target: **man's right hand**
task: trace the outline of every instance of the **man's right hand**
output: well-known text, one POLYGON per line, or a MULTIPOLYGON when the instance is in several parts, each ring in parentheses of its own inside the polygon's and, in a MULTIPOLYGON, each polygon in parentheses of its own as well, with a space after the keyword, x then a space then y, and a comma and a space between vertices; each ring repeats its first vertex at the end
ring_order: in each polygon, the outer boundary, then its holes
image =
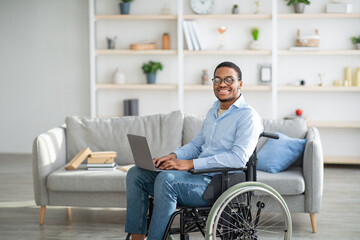
POLYGON ((175 153, 172 153, 168 155, 160 158, 154 158, 153 161, 156 167, 158 167, 163 163, 170 160, 175 160, 177 156, 176 155, 175 153))

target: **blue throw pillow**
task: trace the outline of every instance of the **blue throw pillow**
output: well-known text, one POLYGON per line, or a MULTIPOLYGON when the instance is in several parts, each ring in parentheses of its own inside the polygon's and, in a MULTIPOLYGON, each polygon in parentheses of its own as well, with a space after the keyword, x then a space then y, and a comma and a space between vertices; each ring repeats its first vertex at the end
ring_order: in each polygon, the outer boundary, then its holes
POLYGON ((283 171, 292 165, 301 155, 303 153, 306 142, 306 139, 292 138, 278 132, 274 132, 279 135, 279 139, 269 139, 257 154, 258 160, 257 169, 263 171, 271 173, 277 173, 283 171))

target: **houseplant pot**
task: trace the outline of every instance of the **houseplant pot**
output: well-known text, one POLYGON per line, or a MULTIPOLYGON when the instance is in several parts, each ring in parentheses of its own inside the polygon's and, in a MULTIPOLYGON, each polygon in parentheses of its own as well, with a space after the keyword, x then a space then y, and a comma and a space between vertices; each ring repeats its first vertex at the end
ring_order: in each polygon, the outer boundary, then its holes
POLYGON ((156 73, 146 73, 147 83, 150 84, 155 84, 156 82, 156 73))
POLYGON ((261 46, 258 40, 259 33, 259 29, 257 28, 253 28, 252 27, 251 32, 253 39, 254 40, 250 42, 249 48, 253 50, 257 50, 261 49, 261 46))
POLYGON ((288 2, 287 4, 288 6, 293 5, 294 5, 294 9, 295 13, 304 13, 305 5, 309 5, 310 3, 310 1, 308 0, 284 0, 288 2))
POLYGON ((163 66, 160 62, 148 61, 150 62, 145 63, 142 65, 142 69, 144 73, 145 75, 146 73, 147 83, 150 84, 155 84, 156 80, 156 73, 158 70, 162 70, 163 66))
POLYGON ((360 35, 358 36, 354 36, 350 38, 353 44, 354 44, 356 48, 360 50, 360 35))
POLYGON ((119 3, 120 11, 121 14, 129 14, 130 6, 130 2, 134 1, 132 0, 123 0, 121 1, 123 2, 119 3))

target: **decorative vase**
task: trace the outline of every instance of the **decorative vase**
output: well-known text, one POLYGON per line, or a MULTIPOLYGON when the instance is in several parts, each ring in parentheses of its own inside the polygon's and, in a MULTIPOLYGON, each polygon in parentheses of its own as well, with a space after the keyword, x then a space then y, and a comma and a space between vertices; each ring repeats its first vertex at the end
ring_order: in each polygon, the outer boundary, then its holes
POLYGON ((126 79, 125 74, 122 68, 120 67, 119 66, 113 74, 113 83, 118 84, 125 84, 126 79))
POLYGON ((303 3, 295 3, 294 6, 295 13, 304 13, 305 4, 303 3))
POLYGON ((123 3, 119 3, 120 9, 120 13, 123 14, 129 14, 130 7, 130 3, 128 2, 124 3, 126 2, 121 2, 123 3))
POLYGON ((156 73, 146 73, 147 83, 150 84, 155 84, 156 80, 156 73))

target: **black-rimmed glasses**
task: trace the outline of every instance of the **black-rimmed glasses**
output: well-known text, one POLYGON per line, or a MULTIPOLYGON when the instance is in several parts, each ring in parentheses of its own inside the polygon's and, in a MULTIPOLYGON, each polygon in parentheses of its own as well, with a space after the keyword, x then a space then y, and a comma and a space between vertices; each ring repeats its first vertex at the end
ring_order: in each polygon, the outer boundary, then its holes
MULTIPOLYGON (((223 80, 224 82, 227 86, 230 86, 235 80, 234 78, 230 77, 226 77, 223 79, 220 78, 220 77, 216 77, 212 79, 214 85, 220 85, 223 80)), ((242 80, 239 78, 237 78, 237 80, 242 80)))

